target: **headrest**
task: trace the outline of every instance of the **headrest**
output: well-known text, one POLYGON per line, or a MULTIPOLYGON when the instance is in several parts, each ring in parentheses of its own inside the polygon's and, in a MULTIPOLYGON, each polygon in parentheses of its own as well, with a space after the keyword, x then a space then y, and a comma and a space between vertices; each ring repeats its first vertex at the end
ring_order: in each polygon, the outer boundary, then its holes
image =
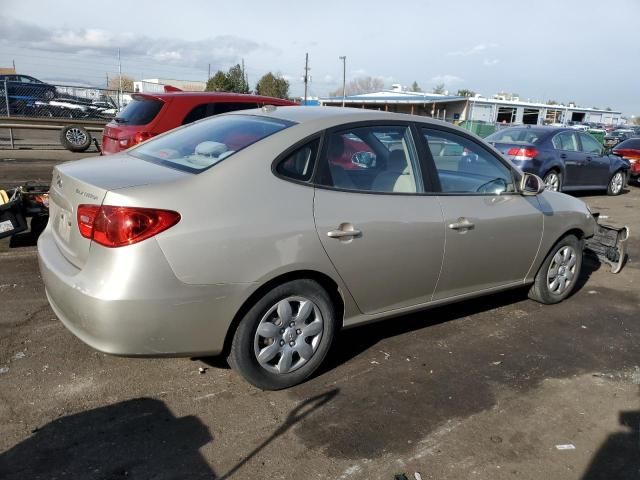
POLYGON ((405 155, 403 150, 395 150, 390 152, 388 161, 387 170, 398 173, 404 173, 407 167, 407 163, 405 155))

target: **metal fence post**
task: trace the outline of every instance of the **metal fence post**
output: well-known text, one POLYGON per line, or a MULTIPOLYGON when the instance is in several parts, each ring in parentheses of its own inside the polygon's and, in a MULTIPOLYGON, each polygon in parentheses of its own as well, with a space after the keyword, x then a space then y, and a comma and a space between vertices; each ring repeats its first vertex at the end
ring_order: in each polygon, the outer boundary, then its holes
MULTIPOLYGON (((7 113, 7 117, 10 117, 10 107, 8 93, 7 81, 5 78, 4 83, 5 102, 7 113)), ((13 133, 12 128, 8 128, 9 132, 10 145, 11 149, 15 148, 13 133)))

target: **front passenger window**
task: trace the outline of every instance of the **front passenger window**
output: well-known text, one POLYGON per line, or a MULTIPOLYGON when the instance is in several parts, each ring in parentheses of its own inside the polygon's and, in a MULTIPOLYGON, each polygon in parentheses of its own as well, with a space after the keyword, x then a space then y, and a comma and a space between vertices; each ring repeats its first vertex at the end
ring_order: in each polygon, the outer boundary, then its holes
POLYGON ((476 143, 458 134, 423 127, 422 132, 427 143, 437 171, 442 193, 474 193, 495 195, 505 192, 515 192, 515 187, 511 170, 493 155, 476 143))

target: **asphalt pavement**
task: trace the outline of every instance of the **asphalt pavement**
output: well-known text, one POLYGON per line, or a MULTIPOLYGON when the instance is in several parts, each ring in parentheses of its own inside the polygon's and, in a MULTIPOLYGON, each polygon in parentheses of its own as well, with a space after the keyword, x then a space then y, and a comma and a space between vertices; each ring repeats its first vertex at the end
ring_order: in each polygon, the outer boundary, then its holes
MULTIPOLYGON (((220 359, 132 359, 107 356, 84 345, 61 325, 47 304, 32 240, 27 238, 11 247, 6 239, 0 245, 0 478, 164 479, 185 478, 297 479, 393 479, 396 474, 425 479, 640 479, 640 255, 640 186, 630 186, 619 198, 593 193, 581 197, 595 210, 631 228, 628 263, 618 276, 594 261, 586 261, 577 293, 561 304, 546 307, 527 299, 525 290, 517 290, 348 330, 340 334, 326 367, 310 381, 285 391, 264 393, 247 384, 220 359)), ((0 188, 31 180, 50 180, 52 165, 84 156, 58 150, 0 150, 0 188)))

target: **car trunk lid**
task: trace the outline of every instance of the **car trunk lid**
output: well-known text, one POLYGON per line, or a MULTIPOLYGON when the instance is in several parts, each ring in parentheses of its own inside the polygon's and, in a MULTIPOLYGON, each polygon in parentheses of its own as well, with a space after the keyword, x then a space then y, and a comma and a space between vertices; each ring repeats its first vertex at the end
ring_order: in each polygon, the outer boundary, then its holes
POLYGON ((91 240, 83 237, 78 228, 77 214, 78 206, 82 204, 102 205, 107 192, 129 187, 170 182, 189 176, 190 174, 158 165, 123 154, 111 157, 88 159, 77 162, 70 162, 59 165, 54 168, 49 200, 50 212, 50 223, 57 246, 68 261, 79 268, 83 267, 88 257, 91 246, 91 240))

